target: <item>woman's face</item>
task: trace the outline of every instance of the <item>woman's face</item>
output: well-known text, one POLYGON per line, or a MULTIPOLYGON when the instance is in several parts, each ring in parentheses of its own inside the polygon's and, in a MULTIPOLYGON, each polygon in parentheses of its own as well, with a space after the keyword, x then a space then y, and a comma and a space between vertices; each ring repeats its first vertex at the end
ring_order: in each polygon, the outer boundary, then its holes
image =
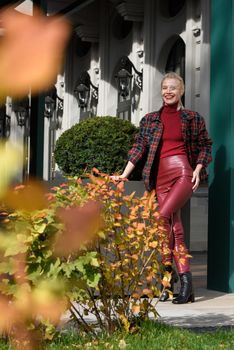
POLYGON ((161 90, 162 97, 165 104, 168 105, 174 104, 179 101, 183 93, 182 87, 180 81, 177 79, 171 78, 167 78, 163 81, 162 85, 161 90))

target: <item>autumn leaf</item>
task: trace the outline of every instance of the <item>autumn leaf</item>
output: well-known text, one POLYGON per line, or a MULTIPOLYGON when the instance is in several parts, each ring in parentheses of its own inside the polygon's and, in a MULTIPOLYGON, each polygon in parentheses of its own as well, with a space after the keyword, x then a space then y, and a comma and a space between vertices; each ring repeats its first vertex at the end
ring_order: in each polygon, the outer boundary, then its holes
POLYGON ((3 143, 0 143, 0 160, 1 158, 0 167, 0 175, 1 173, 0 182, 0 197, 4 195, 7 190, 7 188, 11 181, 14 176, 16 175, 23 163, 23 153, 21 147, 17 146, 17 147, 13 145, 8 143, 7 145, 3 143))
POLYGON ((154 297, 153 296, 152 290, 148 288, 144 288, 146 289, 143 289, 142 294, 144 294, 148 296, 150 298, 154 297))
POLYGON ((116 187, 119 192, 124 192, 124 181, 122 181, 118 183, 116 187))
POLYGON ((0 328, 1 332, 4 331, 8 331, 12 324, 17 320, 19 315, 18 316, 17 312, 14 307, 7 298, 7 297, 1 295, 0 298, 0 307, 1 311, 0 316, 0 328))
POLYGON ((33 291, 32 298, 32 311, 36 316, 40 315, 43 319, 48 320, 54 324, 58 324, 60 320, 61 316, 67 309, 67 300, 58 296, 55 295, 48 290, 48 288, 40 289, 38 288, 33 291))
POLYGON ((140 294, 136 293, 134 293, 130 296, 132 296, 132 298, 136 299, 140 299, 140 294))
POLYGON ((28 94, 30 87, 33 93, 48 89, 49 86, 53 84, 63 62, 63 54, 70 32, 69 24, 62 18, 51 18, 44 15, 38 10, 35 11, 33 16, 26 15, 18 12, 11 8, 6 8, 0 12, 0 23, 4 33, 0 40, 0 76, 1 86, 0 95, 7 95, 21 97, 28 94))
POLYGON ((167 288, 171 286, 170 282, 171 280, 171 276, 172 276, 170 272, 166 271, 167 272, 164 272, 163 278, 161 282, 164 287, 167 288))
POLYGON ((186 265, 187 262, 186 259, 182 258, 179 258, 179 262, 183 265, 186 265))
POLYGON ((6 193, 3 199, 5 204, 12 209, 18 210, 29 211, 40 210, 46 208, 48 204, 45 193, 46 193, 46 189, 43 184, 35 180, 31 180, 25 185, 18 186, 13 189, 9 189, 6 193))
POLYGON ((124 339, 122 339, 120 340, 118 345, 119 349, 124 349, 128 346, 127 345, 124 339))
POLYGON ((93 201, 91 201, 86 203, 83 207, 76 206, 72 207, 58 209, 57 214, 58 218, 64 223, 64 232, 56 237, 54 246, 55 254, 62 255, 66 255, 77 251, 80 247, 81 243, 90 240, 98 231, 102 224, 101 217, 100 204, 93 201))
POLYGON ((130 327, 130 323, 126 316, 124 314, 120 314, 119 317, 119 318, 121 321, 123 325, 125 331, 128 332, 129 332, 130 327))
POLYGON ((132 305, 132 311, 134 314, 138 314, 140 311, 140 305, 136 304, 132 305))
POLYGON ((154 249, 158 246, 158 242, 156 241, 151 242, 149 243, 149 247, 153 248, 154 249))

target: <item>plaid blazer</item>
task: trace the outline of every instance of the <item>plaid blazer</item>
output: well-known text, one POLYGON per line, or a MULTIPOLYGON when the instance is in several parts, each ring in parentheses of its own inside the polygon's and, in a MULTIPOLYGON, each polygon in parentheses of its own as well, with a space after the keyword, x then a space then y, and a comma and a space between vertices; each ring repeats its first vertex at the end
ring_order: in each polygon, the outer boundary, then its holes
MULTIPOLYGON (((146 190, 150 191, 155 188, 155 180, 156 172, 155 165, 156 155, 163 131, 163 125, 160 119, 161 108, 159 111, 148 113, 142 119, 140 123, 140 128, 139 132, 136 136, 135 141, 132 148, 129 152, 128 160, 135 165, 143 156, 145 159, 145 163, 142 175, 145 184, 146 190)), ((211 148, 212 142, 208 135, 205 124, 204 118, 196 112, 182 108, 181 113, 181 126, 182 134, 188 159, 190 164, 194 170, 197 164, 203 165, 200 175, 201 180, 207 179, 206 167, 212 159, 211 154, 211 148)))

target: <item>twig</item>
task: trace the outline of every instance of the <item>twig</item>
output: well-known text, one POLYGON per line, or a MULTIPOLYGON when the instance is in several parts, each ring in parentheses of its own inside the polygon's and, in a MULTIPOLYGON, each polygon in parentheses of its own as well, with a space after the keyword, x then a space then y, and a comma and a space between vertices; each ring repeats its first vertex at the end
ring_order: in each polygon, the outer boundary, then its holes
POLYGON ((71 301, 69 301, 71 310, 73 313, 73 314, 76 318, 77 320, 77 316, 74 314, 76 313, 77 313, 83 323, 82 325, 83 325, 87 332, 89 332, 93 334, 93 336, 97 337, 95 333, 92 328, 93 327, 90 327, 83 317, 81 313, 79 311, 74 305, 71 301), (75 313, 74 312, 72 309, 72 307, 75 311, 75 313))

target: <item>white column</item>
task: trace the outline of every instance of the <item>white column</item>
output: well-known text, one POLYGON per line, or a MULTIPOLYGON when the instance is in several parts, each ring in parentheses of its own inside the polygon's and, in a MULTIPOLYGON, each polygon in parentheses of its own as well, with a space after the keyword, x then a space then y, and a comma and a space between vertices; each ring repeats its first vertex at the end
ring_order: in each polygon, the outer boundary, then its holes
POLYGON ((74 42, 73 42, 70 47, 67 54, 65 65, 65 71, 64 76, 65 82, 64 105, 64 110, 62 126, 62 131, 68 129, 73 125, 78 122, 79 118, 79 115, 78 104, 73 92, 75 85, 74 81, 78 77, 74 77, 75 71, 74 66, 74 62, 75 58, 74 57, 75 53, 74 42))
POLYGON ((193 9, 193 5, 191 0, 187 2, 187 14, 186 29, 184 35, 184 40, 186 44, 185 59, 185 107, 189 109, 195 109, 195 78, 196 80, 195 73, 195 56, 196 52, 195 47, 195 42, 193 33, 193 29, 195 25, 193 17, 194 16, 193 9))
POLYGON ((50 122, 49 118, 44 118, 44 158, 43 165, 44 163, 43 170, 43 179, 45 180, 49 180, 49 155, 50 151, 49 146, 49 126, 50 122))
MULTIPOLYGON (((132 51, 130 57, 131 60, 135 67, 139 72, 143 70, 144 64, 144 49, 143 45, 142 28, 142 23, 140 22, 134 22, 133 25, 133 32, 132 51)), ((142 99, 143 95, 143 91, 136 87, 134 91, 135 91, 135 93, 132 97, 132 109, 131 122, 136 125, 139 125, 139 122, 142 117, 142 106, 143 102, 142 99)), ((136 74, 133 70, 132 72, 135 77, 137 73, 136 74)))
POLYGON ((99 98, 97 110, 97 115, 101 116, 107 114, 108 102, 109 80, 109 75, 110 77, 109 70, 109 2, 105 0, 101 0, 100 5, 100 12, 102 15, 100 19, 100 39, 99 43, 100 65, 100 69, 99 92, 99 98))
POLYGON ((201 74, 202 80, 200 88, 200 104, 198 112, 202 114, 206 120, 207 127, 209 127, 210 113, 210 0, 202 0, 201 3, 201 12, 202 16, 201 21, 201 59, 200 57, 201 62, 200 67, 201 65, 201 74))
POLYGON ((156 108, 154 91, 155 91, 157 86, 156 81, 156 57, 155 59, 156 53, 156 23, 157 1, 153 0, 145 1, 144 20, 144 45, 145 59, 143 77, 143 93, 142 98, 143 102, 142 109, 142 116, 147 112, 155 110, 156 108))

